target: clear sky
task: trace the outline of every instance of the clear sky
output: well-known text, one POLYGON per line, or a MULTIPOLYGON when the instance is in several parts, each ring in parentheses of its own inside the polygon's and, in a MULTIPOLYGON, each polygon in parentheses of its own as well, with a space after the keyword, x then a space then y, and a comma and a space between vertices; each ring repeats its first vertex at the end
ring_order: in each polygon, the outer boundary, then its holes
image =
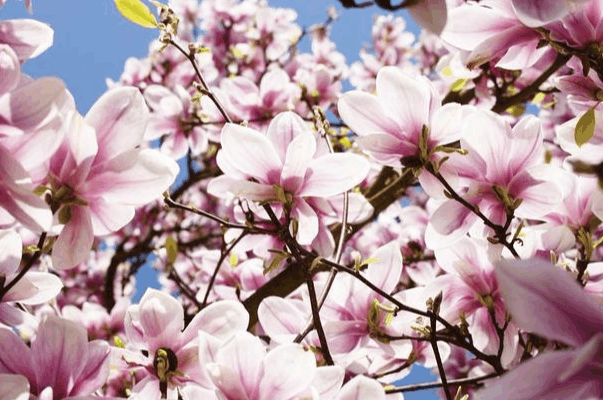
MULTIPOLYGON (((7 4, 0 9, 0 21, 15 18, 33 18, 51 25, 55 33, 53 46, 38 58, 28 61, 23 70, 32 77, 55 76, 63 80, 74 97, 79 111, 84 114, 106 89, 106 78, 117 80, 122 73, 125 60, 129 57, 146 57, 149 42, 157 36, 157 31, 141 28, 122 18, 115 8, 112 0, 33 0, 34 12, 32 16, 27 13, 21 0, 7 0, 7 4)), ((331 29, 331 36, 349 63, 358 59, 358 53, 363 43, 370 44, 370 32, 374 14, 387 14, 375 6, 364 9, 343 9, 336 0, 268 0, 270 6, 294 8, 298 13, 298 24, 303 27, 326 21, 326 9, 332 5, 337 7, 340 17, 331 29)), ((411 375, 403 380, 402 384, 433 381, 437 379, 427 370, 415 366, 411 375)), ((157 287, 154 271, 147 267, 142 269, 136 300, 143 294, 145 285, 157 287)), ((436 399, 435 390, 406 393, 405 400, 436 399)), ((405 12, 397 12, 406 18, 408 28, 418 35, 418 27, 405 12)), ((302 49, 309 49, 302 44, 302 49)))

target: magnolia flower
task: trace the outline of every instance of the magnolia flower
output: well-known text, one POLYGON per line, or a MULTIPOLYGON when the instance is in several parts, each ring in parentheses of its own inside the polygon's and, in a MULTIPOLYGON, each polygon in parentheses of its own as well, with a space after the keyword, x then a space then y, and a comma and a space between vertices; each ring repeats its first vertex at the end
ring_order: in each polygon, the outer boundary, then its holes
POLYGON ((41 323, 36 337, 32 340, 31 347, 27 346, 17 334, 7 329, 0 328, 0 389, 0 394, 7 385, 18 385, 19 392, 26 388, 28 393, 41 400, 85 399, 105 384, 109 371, 109 359, 110 349, 107 343, 103 341, 88 342, 85 329, 74 322, 49 315, 41 323), (26 377, 27 383, 22 380, 18 376, 26 377))
MULTIPOLYGON (((19 324, 23 319, 28 318, 28 314, 8 303, 17 301, 23 304, 40 304, 52 299, 59 293, 63 286, 59 277, 49 273, 32 271, 28 271, 0 300, 0 326, 3 323, 11 327, 19 324)), ((22 256, 22 241, 20 236, 13 230, 0 230, 0 289, 5 285, 12 281, 18 274, 18 269, 22 256)))
POLYGON ((224 341, 236 333, 247 329, 249 317, 241 303, 233 301, 222 301, 214 303, 200 311, 184 329, 184 311, 182 305, 171 296, 153 289, 147 289, 139 304, 131 306, 127 309, 125 320, 125 328, 129 346, 134 349, 145 351, 146 355, 132 351, 125 352, 124 357, 131 366, 136 364, 144 368, 150 373, 132 389, 134 399, 154 400, 177 397, 177 391, 188 386, 202 386, 206 389, 213 387, 203 367, 208 360, 206 356, 200 353, 198 339, 200 332, 204 334, 204 348, 210 355, 224 341))
POLYGON ((120 87, 107 92, 93 105, 85 118, 74 111, 69 117, 69 128, 65 139, 50 161, 49 183, 51 187, 53 211, 58 211, 59 222, 65 224, 54 245, 52 254, 53 266, 60 269, 73 267, 83 260, 91 249, 94 236, 105 235, 120 229, 134 217, 135 208, 148 203, 159 197, 175 179, 180 167, 174 161, 155 150, 140 148, 148 116, 148 110, 138 89, 130 87, 120 87))
MULTIPOLYGON (((509 212, 518 217, 534 219, 542 216, 554 208, 561 199, 561 193, 557 185, 547 178, 551 167, 542 163, 542 134, 539 121, 533 116, 524 117, 513 128, 495 113, 480 110, 465 118, 460 141, 462 148, 469 151, 466 155, 452 154, 446 164, 455 170, 460 184, 468 189, 461 196, 469 203, 479 207, 480 211, 494 223, 504 226, 509 212)), ((445 247, 460 239, 478 220, 477 215, 456 200, 450 199, 441 204, 439 208, 433 212, 425 236, 427 246, 433 249, 445 247)))
POLYGON ((212 180, 208 186, 208 193, 224 198, 229 194, 259 202, 277 202, 290 211, 290 216, 298 222, 297 240, 304 245, 310 244, 318 234, 319 224, 317 213, 307 201, 311 197, 328 198, 342 193, 352 188, 364 180, 370 168, 368 161, 359 155, 338 153, 318 155, 316 137, 299 116, 291 112, 278 114, 272 121, 266 134, 236 124, 227 124, 223 129, 221 139, 222 148, 217 156, 217 164, 225 174, 212 180))
POLYGON ((267 352, 265 346, 260 339, 247 332, 240 332, 227 341, 218 351, 213 362, 207 365, 212 379, 219 391, 218 397, 222 400, 294 400, 302 398, 311 398, 332 399, 343 381, 344 370, 337 366, 329 366, 317 368, 315 358, 312 352, 304 348, 301 344, 291 343, 279 345, 267 352))
POLYGON ((561 400, 598 399, 603 396, 603 360, 601 352, 603 345, 603 311, 600 304, 586 293, 565 271, 539 259, 504 261, 498 263, 495 270, 501 292, 506 305, 516 323, 526 330, 546 338, 570 345, 573 349, 552 352, 541 354, 512 370, 499 379, 486 383, 486 388, 476 393, 474 399, 479 400, 503 398, 507 400, 529 400, 534 399, 561 400))
MULTIPOLYGON (((436 151, 436 147, 454 142, 459 139, 462 111, 460 104, 452 103, 441 106, 441 101, 435 88, 426 77, 412 77, 397 67, 384 67, 378 73, 376 82, 377 96, 359 91, 352 91, 343 95, 338 102, 338 110, 345 123, 359 136, 356 142, 381 164, 397 167, 403 166, 422 165, 429 161, 437 165, 441 157, 436 151)), ((429 173, 423 172, 419 177, 422 186, 430 195, 441 196, 441 187, 429 173)), ((440 170, 444 174, 449 173, 445 162, 440 170)))

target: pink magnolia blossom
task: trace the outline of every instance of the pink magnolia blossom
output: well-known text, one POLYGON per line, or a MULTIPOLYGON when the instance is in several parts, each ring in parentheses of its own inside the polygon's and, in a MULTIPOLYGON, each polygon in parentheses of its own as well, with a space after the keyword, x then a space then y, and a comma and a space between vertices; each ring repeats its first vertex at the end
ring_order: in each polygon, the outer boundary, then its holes
MULTIPOLYGON (((466 192, 460 194, 469 203, 479 207, 480 211, 495 224, 504 225, 507 218, 507 210, 514 209, 514 216, 533 219, 540 217, 553 209, 561 199, 561 193, 557 185, 548 179, 549 166, 542 164, 542 135, 539 121, 533 116, 524 117, 512 128, 495 113, 479 110, 465 119, 460 140, 462 148, 468 151, 466 155, 452 154, 447 164, 456 171, 460 186, 466 188, 466 192)), ((477 215, 455 200, 450 199, 441 204, 439 208, 433 212, 426 233, 426 244, 432 249, 446 247, 462 237, 478 220, 477 215)))
POLYGON ((189 385, 211 388, 211 382, 207 376, 203 366, 207 360, 200 355, 198 338, 200 330, 206 335, 213 351, 224 341, 236 333, 247 329, 249 317, 241 303, 233 301, 216 302, 200 311, 184 329, 184 311, 182 305, 171 296, 153 289, 147 289, 139 304, 131 306, 126 310, 125 327, 129 348, 136 350, 124 353, 124 358, 132 366, 137 365, 144 368, 148 375, 133 388, 134 398, 144 400, 159 400, 162 396, 159 377, 161 373, 155 366, 156 360, 166 353, 173 358, 166 374, 166 395, 171 399, 177 397, 177 391, 189 385), (146 355, 137 352, 142 350, 146 351, 146 355))
MULTIPOLYGON (((0 374, 7 374, 22 375, 27 379, 30 393, 36 398, 45 400, 84 399, 104 385, 109 373, 109 358, 110 350, 108 344, 103 341, 96 341, 88 342, 85 330, 76 323, 49 315, 41 323, 36 337, 32 340, 31 347, 27 346, 18 335, 9 330, 0 328, 0 374)), ((0 381, 0 387, 4 387, 2 379, 0 381)))
MULTIPOLYGON (((377 95, 356 91, 348 92, 341 97, 338 103, 338 110, 343 120, 359 137, 356 142, 381 164, 399 167, 412 160, 422 162, 431 161, 435 163, 442 157, 434 151, 437 146, 451 143, 459 139, 462 112, 460 104, 452 103, 441 106, 441 101, 434 87, 427 78, 411 76, 396 67, 383 67, 377 75, 377 95), (425 143, 421 144, 424 128, 428 128, 429 133, 425 143)), ((440 187, 431 175, 423 171, 419 178, 422 186, 431 195, 437 195, 440 187)), ((448 170, 444 162, 441 172, 446 175, 448 170)))
POLYGON ((190 93, 183 86, 177 86, 173 92, 163 86, 157 85, 149 85, 144 92, 145 98, 150 106, 154 111, 151 115, 146 134, 147 140, 153 140, 165 136, 161 148, 162 152, 176 160, 186 156, 190 148, 191 155, 196 156, 207 150, 208 138, 203 128, 199 126, 194 126, 198 119, 197 113, 198 107, 192 102, 190 93))
POLYGON ((332 399, 344 379, 342 367, 330 366, 317 368, 314 354, 299 344, 291 343, 279 345, 267 352, 266 347, 260 339, 246 332, 240 332, 227 341, 218 351, 213 363, 207 364, 212 378, 219 391, 217 396, 221 400, 292 400, 302 398, 311 398, 332 399))
MULTIPOLYGON (((13 302, 17 302, 28 305, 44 303, 52 299, 59 293, 63 286, 61 280, 56 276, 52 274, 44 272, 28 271, 28 273, 24 276, 5 294, 0 303, 0 325, 5 324, 11 327, 15 326, 24 318, 26 318, 25 313, 11 304, 13 302)), ((18 269, 22 256, 22 243, 21 238, 14 230, 0 230, 0 288, 12 281, 18 274, 18 269)))
MULTIPOLYGON (((490 312, 494 314, 498 326, 502 328, 505 324, 506 309, 503 304, 494 272, 494 266, 485 250, 486 245, 474 239, 463 238, 452 246, 436 250, 435 256, 439 264, 446 273, 437 277, 431 282, 427 284, 427 290, 435 296, 438 292, 442 292, 443 298, 440 315, 452 324, 458 324, 463 317, 468 324, 468 329, 472 336, 474 344, 477 348, 487 354, 498 354, 499 346, 499 339, 490 312)), ((501 359, 504 366, 509 366, 516 356, 518 345, 517 327, 511 322, 505 329, 501 359)))
POLYGON ((121 228, 134 217, 135 208, 150 202, 161 195, 175 179, 179 168, 174 161, 154 150, 138 148, 143 139, 148 113, 144 100, 138 89, 125 87, 111 90, 103 95, 92 107, 85 118, 74 112, 69 117, 69 129, 66 139, 51 159, 49 181, 52 191, 54 208, 58 208, 59 222, 65 224, 54 245, 52 254, 54 267, 61 269, 73 267, 83 260, 91 249, 94 236, 108 234, 121 228))
POLYGON ((308 201, 312 198, 327 198, 343 193, 361 182, 366 176, 369 170, 369 162, 359 155, 341 153, 318 155, 316 138, 301 118, 292 112, 280 114, 273 119, 266 134, 236 124, 227 124, 222 131, 222 147, 217 157, 218 165, 226 175, 215 178, 209 183, 208 193, 225 198, 229 194, 255 201, 265 201, 278 202, 290 211, 290 216, 298 222, 297 238, 300 244, 309 245, 319 232, 319 222, 317 214, 308 201))
POLYGON ((603 313, 599 302, 585 293, 578 283, 571 278, 565 271, 539 259, 518 261, 504 261, 497 264, 496 273, 504 301, 515 321, 527 331, 570 345, 573 349, 545 353, 525 362, 499 379, 487 382, 485 388, 474 395, 477 400, 499 398, 523 400, 542 399, 560 400, 601 398, 603 394, 601 349, 603 345, 603 313))
MULTIPOLYGON (((446 42, 468 53, 465 62, 472 68, 478 66, 487 61, 495 59, 497 67, 515 70, 532 66, 548 51, 552 51, 547 47, 538 48, 538 44, 542 36, 535 30, 525 25, 521 22, 514 9, 511 0, 483 0, 478 3, 474 2, 466 3, 451 10, 448 15, 448 24, 440 37, 446 42)), ((520 0, 514 3, 524 1, 520 0)))

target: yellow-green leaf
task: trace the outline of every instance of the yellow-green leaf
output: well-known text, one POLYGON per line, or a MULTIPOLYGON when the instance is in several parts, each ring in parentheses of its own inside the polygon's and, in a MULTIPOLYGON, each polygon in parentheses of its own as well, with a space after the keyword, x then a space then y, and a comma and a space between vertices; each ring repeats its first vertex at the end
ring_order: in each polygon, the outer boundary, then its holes
POLYGON ((139 0, 114 0, 116 6, 119 12, 127 19, 134 23, 146 28, 154 28, 158 25, 155 17, 147 6, 139 0))
POLYGON ((575 138, 576 144, 580 147, 591 139, 594 134, 595 128, 595 111, 593 107, 580 117, 576 125, 575 132, 575 138))
POLYGON ((467 79, 457 79, 451 86, 450 90, 453 91, 453 92, 462 90, 465 86, 467 82, 467 79))
POLYGON ((166 239, 165 243, 165 247, 169 263, 172 264, 174 263, 177 257, 178 253, 178 247, 177 243, 173 237, 169 236, 166 239))

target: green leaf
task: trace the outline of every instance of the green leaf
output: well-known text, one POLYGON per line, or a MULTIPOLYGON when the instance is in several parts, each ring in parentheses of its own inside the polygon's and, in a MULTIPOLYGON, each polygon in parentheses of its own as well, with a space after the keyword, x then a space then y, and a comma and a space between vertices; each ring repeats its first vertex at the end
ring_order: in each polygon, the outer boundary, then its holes
POLYGON ((177 257, 178 253, 178 246, 176 241, 173 237, 169 236, 166 239, 165 243, 165 247, 169 263, 172 264, 174 263, 177 257))
POLYGON ((153 15, 148 7, 139 0, 114 0, 116 6, 119 12, 127 19, 136 24, 146 28, 154 28, 158 25, 154 15, 153 15))
POLYGON ((454 92, 462 90, 465 86, 467 82, 467 79, 458 79, 451 85, 450 90, 454 92))
POLYGON ((580 147, 591 139, 594 134, 595 128, 595 111, 593 107, 580 117, 576 125, 575 132, 575 138, 576 144, 580 147))

